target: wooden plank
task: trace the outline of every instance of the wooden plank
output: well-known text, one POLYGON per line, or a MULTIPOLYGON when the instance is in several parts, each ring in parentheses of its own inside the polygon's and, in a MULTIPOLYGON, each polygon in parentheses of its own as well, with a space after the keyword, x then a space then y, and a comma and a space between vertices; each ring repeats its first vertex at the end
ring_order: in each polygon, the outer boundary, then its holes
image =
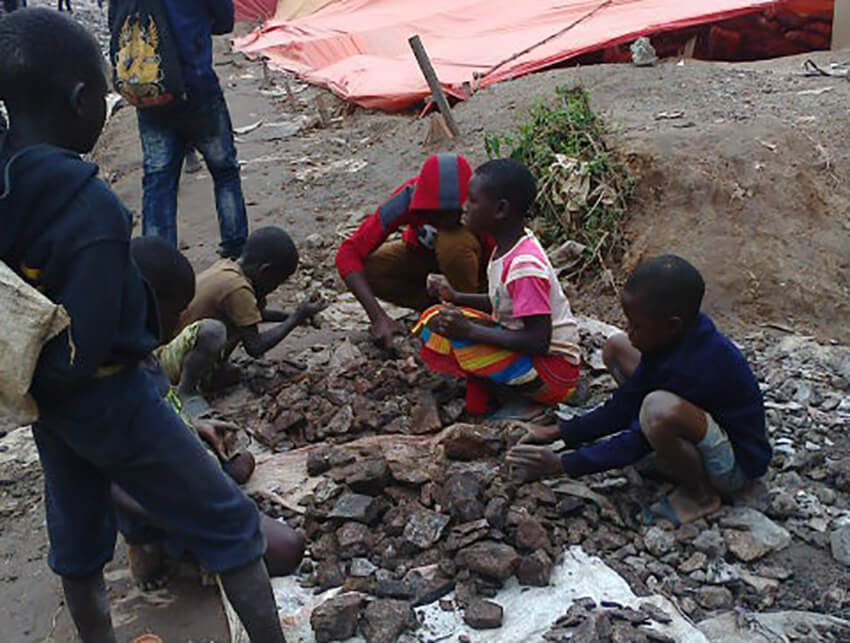
POLYGON ((834 5, 834 11, 832 35, 832 50, 845 49, 850 48, 850 0, 835 0, 834 5))
POLYGON ((440 85, 437 77, 422 43, 418 35, 415 35, 408 40, 422 72, 426 79, 431 90, 433 98, 437 105, 440 112, 444 118, 453 136, 458 137, 460 133, 445 95, 440 85))

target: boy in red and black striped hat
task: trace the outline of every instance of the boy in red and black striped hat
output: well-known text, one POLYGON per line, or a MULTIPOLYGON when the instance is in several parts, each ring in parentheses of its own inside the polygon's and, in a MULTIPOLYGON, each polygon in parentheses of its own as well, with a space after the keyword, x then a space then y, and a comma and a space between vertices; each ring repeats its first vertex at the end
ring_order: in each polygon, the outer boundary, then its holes
POLYGON ((466 198, 471 169, 467 160, 459 154, 438 154, 427 158, 417 176, 400 185, 376 211, 363 220, 356 232, 342 243, 336 255, 336 266, 341 276, 367 312, 372 325, 372 337, 387 348, 391 346, 393 336, 403 330, 380 306, 379 299, 403 307, 421 310, 436 302, 427 292, 426 283, 428 273, 444 274, 453 288, 463 292, 478 292, 487 278, 480 273, 493 246, 492 240, 478 237, 461 225, 461 214, 466 198), (403 227, 402 240, 387 242, 388 236, 403 227))

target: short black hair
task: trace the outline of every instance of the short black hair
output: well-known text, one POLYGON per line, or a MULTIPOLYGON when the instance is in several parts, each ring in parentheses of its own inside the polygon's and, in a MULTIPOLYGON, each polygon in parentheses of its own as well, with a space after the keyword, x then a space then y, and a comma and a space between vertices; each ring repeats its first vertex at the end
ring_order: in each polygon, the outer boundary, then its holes
POLYGON ((677 255, 668 254, 655 257, 642 261, 629 276, 624 287, 625 292, 636 297, 651 309, 647 311, 659 318, 680 317, 686 324, 694 321, 699 313, 705 290, 704 281, 699 271, 690 263, 677 255))
POLYGON ((131 255, 142 275, 154 291, 157 300, 172 302, 191 302, 195 293, 195 273, 188 259, 170 243, 158 237, 148 236, 134 238, 131 242, 131 255))
POLYGON ((297 249, 289 234, 278 226, 266 226, 256 230, 249 235, 244 248, 242 256, 243 261, 256 265, 269 264, 286 276, 294 273, 298 265, 299 257, 297 249))
POLYGON ((95 39, 83 26, 59 12, 45 8, 27 8, 15 11, 0 20, 0 99, 9 104, 19 99, 51 101, 71 90, 77 82, 92 80, 96 74, 104 74, 104 62, 102 53, 95 39))
POLYGON ((490 197, 499 200, 505 199, 517 213, 523 215, 527 214, 536 199, 536 182, 531 172, 524 164, 509 158, 502 158, 489 161, 478 167, 474 173, 484 180, 483 189, 490 197))

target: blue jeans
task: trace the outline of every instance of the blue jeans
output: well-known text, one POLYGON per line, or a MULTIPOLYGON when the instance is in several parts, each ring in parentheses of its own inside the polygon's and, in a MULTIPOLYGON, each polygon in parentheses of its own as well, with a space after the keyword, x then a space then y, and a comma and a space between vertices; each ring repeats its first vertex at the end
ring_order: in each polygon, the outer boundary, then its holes
POLYGON ((201 153, 212 176, 221 238, 219 252, 222 256, 235 258, 240 255, 247 237, 248 225, 230 117, 224 96, 219 91, 207 100, 183 103, 170 107, 150 110, 138 110, 138 123, 144 159, 142 218, 143 235, 160 237, 177 246, 177 191, 185 154, 189 147, 193 147, 201 153))
POLYGON ((153 380, 140 367, 132 367, 122 373, 94 382, 60 410, 42 405, 40 420, 32 427, 44 474, 46 515, 50 547, 48 562, 57 575, 76 577, 95 574, 112 558, 118 524, 110 495, 112 481, 121 487, 170 532, 210 571, 220 573, 233 570, 259 559, 266 549, 257 508, 211 458, 199 440, 182 425, 182 420, 160 395, 153 380))

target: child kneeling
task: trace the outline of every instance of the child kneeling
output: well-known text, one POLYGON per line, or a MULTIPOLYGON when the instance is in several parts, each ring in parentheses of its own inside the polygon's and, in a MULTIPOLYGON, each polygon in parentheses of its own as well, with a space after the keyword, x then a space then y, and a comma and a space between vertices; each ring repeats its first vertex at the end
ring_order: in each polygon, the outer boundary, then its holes
POLYGON ((556 426, 531 426, 522 441, 528 444, 547 444, 562 438, 570 451, 560 456, 545 448, 520 445, 508 454, 508 461, 537 475, 564 473, 576 476, 624 467, 654 451, 657 462, 680 486, 644 512, 645 523, 661 517, 678 526, 712 513, 720 507, 721 497, 741 490, 766 472, 772 452, 766 432, 763 402, 759 386, 745 358, 730 340, 723 336, 700 310, 705 285, 699 272, 683 258, 667 254, 641 263, 628 279, 620 299, 627 321, 627 335, 617 334, 608 339, 604 352, 605 363, 620 387, 602 408, 556 426))
POLYGON ((523 225, 536 196, 536 186, 530 171, 520 163, 509 159, 498 159, 486 163, 477 169, 470 180, 464 222, 473 234, 491 234, 497 244, 487 264, 488 294, 457 293, 444 278, 434 275, 429 278, 430 289, 444 302, 425 311, 413 331, 423 342, 422 359, 434 370, 467 378, 466 411, 472 415, 482 415, 491 410, 491 390, 500 388, 515 391, 539 404, 554 405, 566 400, 574 393, 579 375, 580 356, 577 325, 556 274, 538 240, 523 225))

